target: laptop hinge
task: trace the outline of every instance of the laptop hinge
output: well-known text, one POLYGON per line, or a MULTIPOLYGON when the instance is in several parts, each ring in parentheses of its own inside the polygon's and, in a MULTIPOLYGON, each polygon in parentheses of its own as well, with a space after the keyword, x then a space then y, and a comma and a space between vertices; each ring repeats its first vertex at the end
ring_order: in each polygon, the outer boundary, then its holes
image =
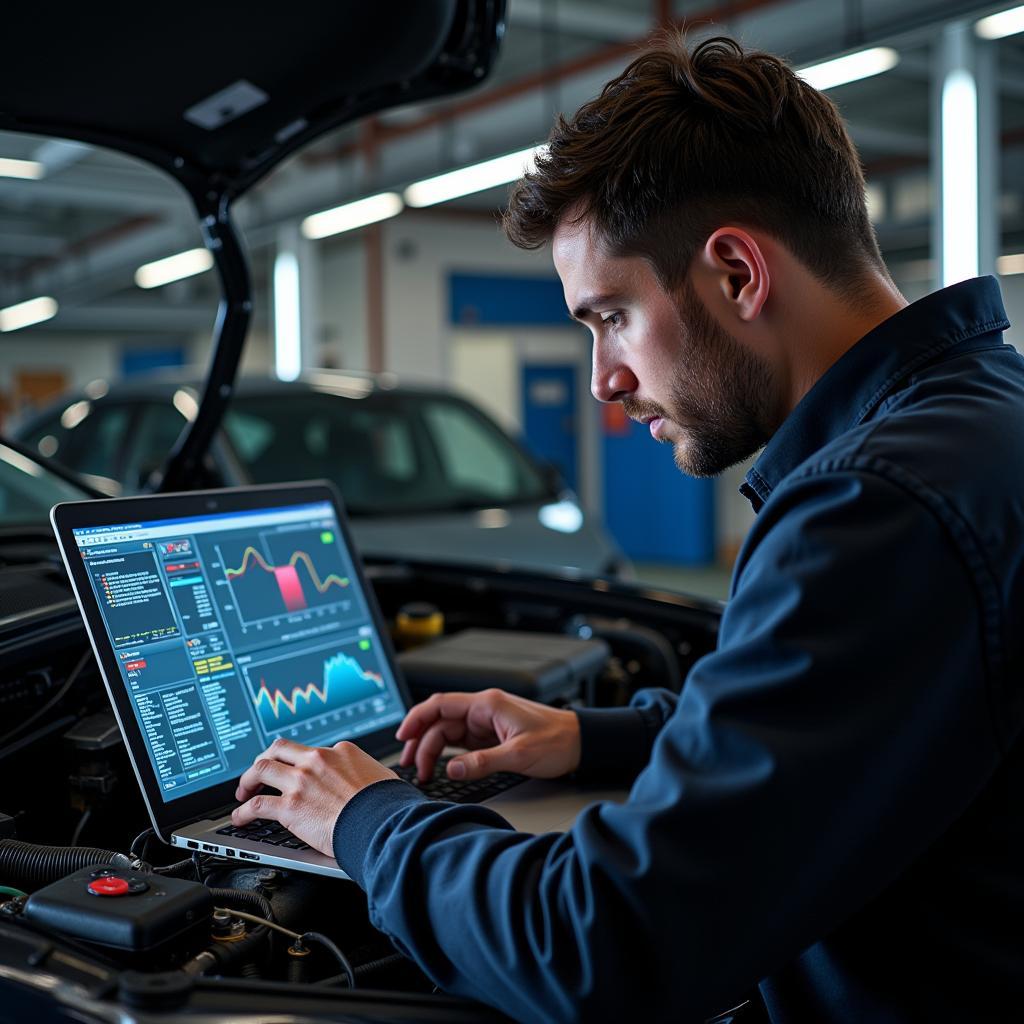
POLYGON ((238 804, 236 803, 228 803, 201 813, 175 825, 172 832, 201 821, 212 820, 228 816, 238 804))

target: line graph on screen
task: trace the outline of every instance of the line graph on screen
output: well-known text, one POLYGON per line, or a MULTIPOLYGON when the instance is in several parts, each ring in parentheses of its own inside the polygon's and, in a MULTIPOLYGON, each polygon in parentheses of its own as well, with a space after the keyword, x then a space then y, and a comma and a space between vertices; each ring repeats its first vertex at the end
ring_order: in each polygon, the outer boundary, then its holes
POLYGON ((222 544, 220 552, 224 575, 230 586, 240 618, 248 623, 334 604, 343 599, 351 583, 349 572, 334 541, 333 534, 327 531, 301 531, 278 534, 270 533, 251 543, 222 544))
POLYGON ((302 723, 353 707, 374 698, 387 700, 389 696, 370 642, 363 639, 355 644, 340 645, 300 654, 280 657, 246 667, 246 674, 254 704, 265 732, 271 734, 293 728, 302 723))

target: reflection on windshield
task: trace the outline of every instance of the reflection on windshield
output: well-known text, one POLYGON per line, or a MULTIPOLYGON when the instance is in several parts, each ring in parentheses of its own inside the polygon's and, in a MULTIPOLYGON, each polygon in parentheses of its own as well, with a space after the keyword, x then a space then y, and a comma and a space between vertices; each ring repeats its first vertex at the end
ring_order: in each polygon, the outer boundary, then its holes
POLYGON ((467 402, 446 396, 386 392, 355 400, 327 394, 236 397, 223 425, 236 454, 254 483, 264 483, 322 477, 333 480, 352 514, 401 514, 468 510, 551 500, 552 492, 535 466, 494 423, 467 402))
POLYGON ((59 502, 85 499, 87 495, 61 479, 53 475, 30 459, 4 445, 0 445, 0 527, 15 525, 45 525, 48 521, 50 508, 59 502))

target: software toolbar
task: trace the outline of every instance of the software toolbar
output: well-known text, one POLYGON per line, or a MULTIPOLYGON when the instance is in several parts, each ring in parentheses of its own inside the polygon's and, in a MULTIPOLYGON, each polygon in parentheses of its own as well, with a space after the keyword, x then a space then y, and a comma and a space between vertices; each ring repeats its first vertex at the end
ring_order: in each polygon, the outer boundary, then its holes
POLYGON ((311 505, 74 531, 165 801, 238 776, 273 739, 280 736, 309 744, 327 744, 364 735, 400 720, 404 709, 330 504, 311 505))

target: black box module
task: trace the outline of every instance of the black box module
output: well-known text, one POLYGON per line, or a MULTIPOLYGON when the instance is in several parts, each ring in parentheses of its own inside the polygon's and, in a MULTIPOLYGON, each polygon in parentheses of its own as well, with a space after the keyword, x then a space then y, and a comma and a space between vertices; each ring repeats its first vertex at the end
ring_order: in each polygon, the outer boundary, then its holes
POLYGON ((138 874, 97 864, 75 873, 34 892, 25 903, 24 914, 27 920, 50 931, 92 942, 106 947, 135 952, 150 951, 205 927, 213 913, 213 897, 209 890, 195 882, 167 877, 138 874))
POLYGON ((599 676, 608 661, 609 648, 603 641, 536 632, 469 629, 400 655, 399 662, 414 697, 419 701, 438 691, 477 691, 493 686, 543 703, 574 699, 599 676))

